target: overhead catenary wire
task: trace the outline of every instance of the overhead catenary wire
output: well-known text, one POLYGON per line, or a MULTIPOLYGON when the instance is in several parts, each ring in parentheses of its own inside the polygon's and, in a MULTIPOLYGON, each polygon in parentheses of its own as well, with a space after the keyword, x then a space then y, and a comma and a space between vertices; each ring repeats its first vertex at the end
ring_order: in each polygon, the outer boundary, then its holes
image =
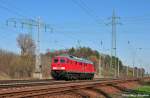
POLYGON ((82 0, 76 1, 78 0, 72 0, 73 3, 77 5, 90 17, 94 20, 97 24, 104 25, 104 20, 99 18, 97 15, 93 14, 95 12, 87 6, 82 0), (101 21, 100 22, 100 20, 101 20, 101 21))
POLYGON ((82 0, 78 0, 82 3, 80 4, 83 4, 88 11, 89 9, 89 13, 90 11, 93 16, 94 18, 95 16, 95 20, 96 18, 99 23, 101 22, 99 22, 100 20, 103 25, 104 23, 104 19, 102 19, 98 16, 96 14, 93 9, 89 8, 87 4, 82 0))
POLYGON ((124 21, 124 24, 136 24, 137 25, 138 24, 138 25, 149 24, 150 23, 150 15, 143 15, 143 16, 131 16, 131 17, 122 17, 122 21, 124 21), (139 24, 138 24, 139 23, 139 24))
POLYGON ((24 16, 22 12, 25 12, 23 11, 12 3, 13 2, 8 1, 10 2, 6 2, 6 0, 0 0, 0 3, 3 4, 4 4, 12 8, 16 11, 17 11, 23 15, 24 16))
POLYGON ((3 0, 0 0, 0 8, 1 8, 7 11, 7 12, 11 12, 10 13, 18 16, 23 18, 27 18, 27 16, 22 13, 23 11, 10 3, 7 2, 3 0), (9 7, 8 8, 8 6, 9 6, 9 7), (9 8, 10 7, 12 8, 9 8))
POLYGON ((6 11, 11 13, 12 14, 16 15, 20 17, 26 17, 20 13, 19 12, 9 8, 4 5, 0 4, 0 8, 6 10, 6 11))
POLYGON ((121 18, 125 19, 129 19, 128 20, 132 19, 136 20, 134 19, 145 19, 150 18, 150 14, 146 14, 148 15, 135 16, 125 16, 121 18))

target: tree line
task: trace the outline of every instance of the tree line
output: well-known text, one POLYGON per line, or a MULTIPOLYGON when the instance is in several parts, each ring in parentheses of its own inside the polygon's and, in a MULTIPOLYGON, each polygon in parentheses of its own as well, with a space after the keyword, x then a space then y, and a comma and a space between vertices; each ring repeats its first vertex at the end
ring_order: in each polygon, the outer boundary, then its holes
MULTIPOLYGON (((96 76, 99 77, 99 74, 101 70, 101 74, 101 75, 105 77, 110 76, 110 77, 114 76, 114 73, 117 67, 117 64, 119 64, 120 70, 120 75, 122 76, 126 76, 127 70, 126 72, 127 66, 128 65, 123 65, 122 61, 118 58, 116 57, 112 57, 109 55, 101 53, 96 50, 94 50, 89 47, 79 47, 77 48, 73 47, 69 49, 65 49, 54 51, 47 51, 46 53, 42 54, 41 55, 42 69, 43 77, 48 78, 50 77, 50 70, 51 62, 51 58, 58 55, 65 54, 72 55, 77 57, 84 58, 90 60, 94 63, 94 67, 96 71, 96 76), (118 63, 115 63, 116 62, 118 63), (101 66, 101 69, 100 68, 101 66)), ((19 54, 11 52, 6 50, 0 49, 0 74, 3 73, 10 78, 32 78, 35 66, 35 43, 31 36, 30 36, 27 34, 20 34, 17 38, 16 40, 19 48, 21 49, 21 53, 19 54)), ((135 75, 137 71, 141 72, 143 76, 145 71, 142 67, 142 69, 135 67, 135 75)), ((132 67, 128 67, 128 75, 129 77, 132 76, 132 72, 133 68, 132 67)))

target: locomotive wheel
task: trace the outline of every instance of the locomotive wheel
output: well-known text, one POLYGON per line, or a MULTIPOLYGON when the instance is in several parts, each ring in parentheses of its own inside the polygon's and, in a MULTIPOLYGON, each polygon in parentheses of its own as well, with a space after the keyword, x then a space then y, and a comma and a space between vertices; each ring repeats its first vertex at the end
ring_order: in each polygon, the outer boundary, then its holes
POLYGON ((54 79, 59 80, 64 80, 65 76, 65 72, 63 71, 59 71, 55 70, 57 71, 51 71, 51 74, 54 79))

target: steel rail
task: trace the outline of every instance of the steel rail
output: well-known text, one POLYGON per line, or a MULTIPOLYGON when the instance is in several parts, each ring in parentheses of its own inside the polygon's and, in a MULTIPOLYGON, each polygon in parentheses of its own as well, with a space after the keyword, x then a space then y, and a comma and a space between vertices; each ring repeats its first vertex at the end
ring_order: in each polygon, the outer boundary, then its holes
POLYGON ((34 86, 43 85, 49 85, 59 83, 63 83, 63 84, 67 83, 82 82, 89 81, 87 82, 94 81, 102 81, 106 80, 104 81, 109 80, 113 80, 110 78, 111 79, 106 78, 108 79, 102 78, 101 79, 89 80, 80 80, 68 81, 60 80, 62 81, 50 80, 51 79, 45 80, 46 79, 42 80, 24 80, 26 81, 20 80, 22 81, 18 80, 16 81, 12 80, 12 83, 10 79, 9 81, 5 80, 8 81, 6 83, 2 82, 0 82, 0 89, 7 88, 22 87, 34 86))
POLYGON ((138 79, 127 79, 123 80, 123 79, 121 80, 107 80, 99 81, 101 80, 85 81, 72 82, 68 83, 67 82, 56 84, 46 85, 42 85, 27 87, 19 88, 13 89, 15 90, 10 89, 4 90, 6 89, 0 90, 0 97, 26 97, 37 96, 49 94, 61 92, 72 90, 76 90, 85 88, 90 87, 96 87, 98 85, 105 85, 112 84, 123 83, 133 81, 138 81, 138 79))

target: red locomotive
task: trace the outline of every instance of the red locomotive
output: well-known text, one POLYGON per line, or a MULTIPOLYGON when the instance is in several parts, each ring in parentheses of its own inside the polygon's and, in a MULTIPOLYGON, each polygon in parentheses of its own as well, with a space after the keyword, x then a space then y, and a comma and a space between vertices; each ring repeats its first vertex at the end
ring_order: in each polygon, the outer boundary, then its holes
POLYGON ((52 57, 51 70, 51 74, 54 79, 59 80, 69 80, 84 79, 93 79, 95 71, 94 68, 93 63, 91 61, 83 59, 84 58, 79 58, 72 56, 67 55, 65 56, 57 56, 53 58, 52 57))

